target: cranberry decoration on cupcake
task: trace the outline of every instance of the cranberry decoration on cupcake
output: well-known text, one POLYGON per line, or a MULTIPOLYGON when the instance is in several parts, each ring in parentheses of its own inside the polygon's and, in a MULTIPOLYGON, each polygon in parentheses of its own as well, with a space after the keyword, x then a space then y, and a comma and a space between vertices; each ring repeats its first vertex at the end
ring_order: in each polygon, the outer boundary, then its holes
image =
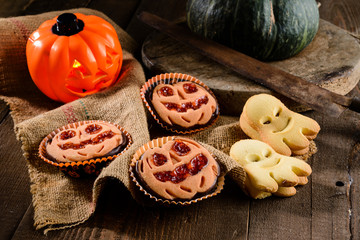
POLYGON ((211 90, 203 83, 194 77, 185 74, 175 73, 167 73, 165 74, 158 75, 148 80, 142 88, 141 91, 141 96, 147 107, 157 122, 164 128, 173 132, 185 134, 203 130, 215 123, 219 116, 219 106, 215 97, 211 90))
POLYGON ((219 165, 213 155, 196 141, 187 138, 177 137, 165 137, 156 139, 142 146, 135 154, 130 167, 130 173, 133 179, 136 184, 144 194, 157 201, 174 204, 190 204, 217 194, 222 190, 224 177, 220 176, 221 170, 219 165))
POLYGON ((107 165, 111 160, 120 155, 129 148, 132 143, 131 137, 123 128, 116 124, 98 120, 86 121, 78 122, 66 125, 54 131, 44 138, 40 145, 39 150, 40 157, 46 162, 59 167, 61 170, 74 177, 79 177, 83 175, 98 175, 103 167, 107 165))

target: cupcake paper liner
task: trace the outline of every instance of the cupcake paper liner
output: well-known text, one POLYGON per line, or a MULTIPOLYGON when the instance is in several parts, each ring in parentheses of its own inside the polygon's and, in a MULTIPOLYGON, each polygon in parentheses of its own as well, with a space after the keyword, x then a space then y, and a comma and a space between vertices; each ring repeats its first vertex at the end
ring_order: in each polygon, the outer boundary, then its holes
POLYGON ((47 163, 57 167, 63 172, 68 175, 76 178, 88 176, 98 176, 103 168, 110 164, 112 160, 121 155, 130 147, 132 143, 132 139, 129 133, 122 127, 117 124, 112 123, 100 120, 90 120, 88 121, 82 121, 66 125, 55 130, 46 136, 42 141, 39 146, 39 157, 47 163), (110 123, 118 128, 124 134, 127 139, 127 144, 125 148, 119 153, 114 155, 104 157, 100 157, 82 161, 64 162, 56 162, 49 158, 46 150, 46 146, 47 142, 51 139, 58 133, 64 130, 80 126, 86 124, 91 123, 95 123, 97 122, 110 123))
POLYGON ((219 111, 219 105, 217 100, 210 88, 198 79, 189 75, 178 73, 164 73, 156 76, 148 80, 142 87, 140 91, 140 94, 143 101, 153 117, 160 126, 169 131, 179 134, 186 134, 193 133, 204 130, 212 126, 218 119, 220 114, 219 111), (151 92, 157 85, 162 84, 171 84, 179 82, 186 82, 184 81, 192 82, 202 87, 215 99, 217 106, 213 117, 206 124, 202 125, 196 125, 192 127, 188 128, 184 128, 176 125, 171 125, 163 121, 157 113, 148 97, 151 93, 151 92))
MULTIPOLYGON (((203 196, 197 197, 193 199, 172 200, 164 199, 153 194, 146 189, 138 178, 136 171, 136 166, 137 162, 145 152, 149 149, 155 148, 156 147, 160 147, 169 141, 179 139, 184 139, 181 137, 173 136, 164 137, 155 139, 147 143, 138 149, 134 155, 131 161, 129 170, 131 179, 139 189, 140 191, 151 199, 152 199, 157 203, 165 205, 173 205, 184 206, 199 202, 199 201, 215 196, 220 193, 223 188, 224 184, 225 174, 221 169, 221 165, 218 161, 220 168, 220 175, 217 179, 217 182, 213 189, 207 194, 203 196)), ((216 157, 211 153, 212 156, 216 159, 216 157)))

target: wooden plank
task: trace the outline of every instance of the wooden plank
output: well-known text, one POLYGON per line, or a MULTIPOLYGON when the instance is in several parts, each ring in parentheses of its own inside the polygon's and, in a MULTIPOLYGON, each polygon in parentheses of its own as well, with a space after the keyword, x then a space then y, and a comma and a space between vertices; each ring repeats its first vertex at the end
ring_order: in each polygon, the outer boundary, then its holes
POLYGON ((225 239, 240 238, 244 239, 247 235, 247 216, 249 203, 248 198, 243 195, 237 185, 230 181, 226 181, 224 192, 214 198, 186 207, 178 208, 148 208, 138 209, 133 213, 137 216, 131 220, 129 225, 126 225, 125 232, 134 238, 138 236, 142 239, 219 239, 220 236, 225 239))
MULTIPOLYGON (((226 180, 226 187, 221 195, 187 207, 144 207, 136 203, 132 198, 129 192, 116 180, 110 180, 107 184, 99 200, 98 207, 93 217, 85 223, 70 229, 48 232, 47 237, 51 239, 164 239, 218 239, 220 235, 225 239, 244 239, 247 235, 247 215, 249 204, 248 198, 243 194, 237 185, 230 180, 226 180)), ((34 231, 32 224, 33 209, 31 207, 26 213, 15 234, 13 239, 41 239, 45 238, 40 231, 34 231)))
POLYGON ((321 4, 319 10, 321 18, 329 21, 340 27, 349 31, 355 34, 360 35, 360 1, 356 0, 344 0, 340 1, 332 0, 318 0, 321 4))
POLYGON ((124 29, 127 27, 131 20, 137 8, 140 3, 140 0, 106 0, 108 1, 100 0, 92 0, 86 7, 98 10, 103 12, 104 13, 116 23, 121 27, 124 29))
POLYGON ((37 14, 49 11, 62 10, 84 7, 95 9, 104 13, 109 17, 122 28, 126 28, 130 21, 136 9, 140 2, 140 0, 106 0, 108 1, 94 0, 91 1, 87 0, 79 0, 65 1, 51 0, 47 1, 35 0, 16 0, 14 1, 0 0, 1 9, 0 10, 0 17, 21 16, 19 15, 37 14))
MULTIPOLYGON (((33 227, 33 210, 30 206, 22 219, 21 213, 1 216, 2 234, 10 228, 5 226, 15 221, 20 222, 13 239, 96 239, 100 238, 109 239, 113 238, 118 239, 149 239, 153 238, 174 239, 222 239, 253 239, 257 236, 268 239, 278 235, 280 240, 293 235, 292 239, 320 238, 323 236, 327 239, 348 238, 359 239, 360 189, 360 176, 358 147, 359 143, 359 133, 358 122, 346 124, 342 121, 338 128, 336 120, 329 125, 327 121, 319 116, 323 129, 327 129, 322 137, 319 136, 322 154, 313 158, 313 180, 307 185, 299 189, 298 194, 291 199, 282 199, 276 198, 259 201, 251 201, 250 232, 247 233, 247 216, 249 205, 249 199, 243 195, 235 184, 227 180, 223 193, 198 205, 182 208, 146 208, 136 204, 124 187, 117 183, 110 182, 101 196, 98 208, 94 216, 84 224, 70 229, 52 232, 46 237, 39 231, 35 231, 33 227), (336 182, 344 178, 328 179, 329 183, 322 184, 323 176, 329 178, 325 172, 329 170, 339 172, 341 177, 351 177, 352 183, 349 187, 350 201, 343 206, 339 206, 347 196, 341 186, 336 186, 336 182), (332 149, 327 143, 333 144, 343 141, 354 145, 344 150, 340 149, 341 143, 332 149), (343 171, 344 165, 342 161, 346 160, 351 162, 348 176, 343 171), (352 212, 350 221, 346 222, 343 217, 348 214, 349 208, 352 212), (270 217, 280 217, 272 212, 283 214, 282 221, 270 217), (326 231, 336 231, 331 234, 326 235, 326 231), (337 150, 345 154, 336 159, 340 154, 337 150), (336 164, 327 164, 327 159, 336 164), (312 217, 309 211, 314 208, 312 217), (329 198, 332 193, 339 194, 329 198), (328 149, 331 154, 324 154, 328 149), (342 133, 345 125, 346 133, 342 133), (351 137, 349 128, 353 130, 351 137), (345 230, 337 231, 345 226, 345 230), (271 223, 272 220, 280 225, 271 223), (340 219, 335 218, 340 214, 340 219), (329 228, 332 223, 333 227, 329 228)), ((12 127, 3 130, 0 124, 0 146, 7 150, 11 148, 17 157, 12 160, 21 159, 21 147, 5 141, 3 136, 7 137, 12 127)), ((143 26, 136 29, 137 25, 133 17, 129 28, 140 40, 147 35, 143 26)), ((143 1, 142 6, 147 5, 161 10, 159 3, 170 4, 165 1, 143 1)), ((19 201, 23 197, 19 196, 13 198, 1 196, 1 204, 5 203, 12 207, 8 201, 19 201)), ((172 11, 170 7, 167 13, 162 13, 171 18, 172 11)), ((11 195, 11 192, 0 189, 2 194, 11 195)), ((4 163, 3 152, 1 148, 0 159, 4 163)), ((9 235, 0 235, 0 239, 7 239, 9 235)), ((28 185, 22 192, 29 192, 28 185)), ((10 170, 1 169, 0 174, 10 170)), ((26 209, 21 203, 19 208, 26 209)), ((348 186, 349 181, 343 183, 348 186)), ((2 177, 0 182, 3 186, 2 177)), ((22 178, 28 176, 24 174, 22 178)))
MULTIPOLYGON (((319 151, 314 157, 312 163, 313 173, 308 184, 299 188, 297 195, 291 198, 270 198, 263 200, 251 200, 250 206, 249 239, 257 239, 265 236, 269 239, 305 239, 313 238, 317 239, 335 239, 350 238, 352 233, 355 238, 358 225, 357 221, 359 210, 358 202, 359 198, 359 160, 358 152, 353 156, 358 158, 352 161, 354 167, 351 171, 357 176, 349 175, 347 166, 350 159, 349 151, 353 148, 355 143, 359 144, 359 135, 353 135, 353 130, 359 133, 359 123, 354 130, 354 119, 334 119, 330 121, 317 115, 317 119, 323 127, 317 141, 319 151), (349 183, 350 176, 353 180, 351 191, 351 203, 346 189, 349 183), (349 208, 353 213, 350 221, 349 208), (354 226, 350 232, 350 223, 354 226), (345 183, 342 187, 340 182, 345 183)), ((82 225, 70 229, 52 232, 47 235, 53 239, 96 238, 102 237, 107 238, 174 239, 216 239, 222 235, 224 239, 237 238, 245 239, 247 235, 247 213, 249 205, 249 200, 232 181, 227 180, 224 191, 218 196, 189 207, 179 208, 155 208, 143 207, 134 202, 129 193, 116 181, 110 181, 102 194, 94 217, 82 225)), ((21 223, 14 237, 16 239, 28 239, 38 234, 31 228, 33 216, 27 213, 24 217, 25 221, 21 223)), ((310 117, 316 117, 313 112, 310 117)))
POLYGON ((88 0, 70 0, 66 1, 52 0, 45 1, 39 0, 30 0, 28 4, 23 7, 23 10, 21 15, 30 15, 37 14, 50 11, 60 10, 64 10, 74 8, 88 7, 87 6, 89 2, 88 0))
POLYGON ((0 210, 1 214, 0 219, 0 239, 7 239, 11 237, 15 231, 23 215, 31 202, 31 196, 29 190, 29 178, 25 160, 22 155, 20 143, 16 139, 13 129, 13 122, 9 114, 0 125, 0 159, 1 163, 0 174, 0 210))
POLYGON ((109 0, 105 1, 95 0, 92 1, 84 0, 60 1, 56 0, 47 1, 35 0, 29 3, 25 8, 23 14, 33 14, 56 10, 63 10, 67 9, 83 7, 95 9, 101 11, 109 17, 122 28, 125 28, 128 24, 136 8, 139 3, 139 0, 109 0))
MULTIPOLYGON (((142 51, 142 58, 145 66, 154 74, 161 72, 176 72, 185 73, 198 78, 210 87, 218 99, 223 114, 232 115, 240 115, 244 105, 248 98, 256 94, 265 93, 270 94, 277 94, 262 86, 230 69, 202 55, 197 51, 190 47, 171 38, 160 32, 156 32, 148 36, 143 44, 142 51)), ((297 55, 291 58, 281 61, 269 62, 269 64, 295 76, 299 77, 333 92, 344 95, 351 91, 359 81, 360 75, 360 45, 354 38, 345 31, 326 21, 321 20, 319 30, 316 37, 307 48, 297 55), (334 58, 334 56, 341 56, 341 58, 334 58)), ((309 108, 278 94, 276 96, 280 98, 289 108, 302 111, 309 108)), ((214 55, 220 58, 220 54, 214 55)), ((260 71, 249 71, 251 73, 260 71)), ((247 70, 252 69, 248 66, 247 70)))
POLYGON ((314 157, 312 166, 314 174, 312 176, 312 237, 322 239, 337 239, 344 238, 349 239, 350 235, 349 220, 350 216, 348 211, 350 207, 348 201, 346 194, 346 188, 337 182, 345 183, 349 180, 347 154, 348 156, 350 145, 350 141, 354 141, 350 133, 351 125, 347 125, 347 122, 341 119, 328 119, 324 118, 319 121, 322 129, 317 142, 322 143, 319 147, 319 152, 314 157), (343 131, 343 134, 335 134, 343 131))
POLYGON ((2 122, 9 113, 9 108, 8 106, 4 101, 0 100, 0 123, 2 122))
POLYGON ((7 17, 18 16, 23 14, 23 8, 32 1, 30 0, 10 0, 12 1, 4 0, 0 0, 0 7, 1 5, 0 12, 0 17, 7 17))
MULTIPOLYGON (((349 180, 349 184, 347 184, 348 189, 350 196, 351 218, 350 219, 351 232, 353 239, 360 239, 360 208, 359 204, 360 200, 360 147, 360 141, 358 141, 353 147, 349 160, 350 164, 349 168, 349 172, 351 177, 349 180)), ((359 132, 357 134, 357 138, 360 139, 359 132)))
MULTIPOLYGON (((357 119, 360 119, 359 114, 352 113, 352 117, 356 119, 354 124, 357 130, 353 129, 353 137, 355 140, 355 144, 352 145, 350 153, 348 157, 348 162, 349 166, 348 170, 349 174, 349 178, 345 185, 347 189, 346 190, 349 196, 350 212, 351 216, 350 221, 350 228, 352 239, 360 239, 360 204, 359 206, 360 198, 360 139, 360 121, 357 119)), ((354 90, 354 94, 357 94, 357 96, 360 96, 360 91, 359 87, 354 90)))
POLYGON ((307 114, 307 115, 317 120, 322 128, 321 132, 316 140, 318 151, 314 156, 310 162, 313 172, 307 185, 298 188, 298 192, 294 197, 287 199, 274 198, 261 201, 252 201, 250 211, 250 220, 249 239, 259 239, 266 235, 268 239, 356 239, 354 233, 359 237, 358 228, 358 215, 360 207, 358 204, 359 196, 358 192, 359 188, 358 182, 354 183, 354 179, 359 180, 359 139, 360 126, 358 122, 358 118, 349 118, 347 114, 341 119, 330 119, 315 113, 307 114), (350 189, 350 179, 352 179, 352 186, 350 189), (351 156, 350 151, 356 152, 351 156), (348 168, 351 162, 353 167, 348 168), (355 144, 356 150, 352 150, 355 144))
POLYGON ((142 0, 126 30, 138 43, 142 43, 148 34, 150 34, 153 30, 137 19, 137 14, 145 10, 149 12, 157 15, 168 20, 173 21, 185 16, 185 12, 186 0, 171 1, 165 0, 159 0, 155 1, 149 0, 142 0))
POLYGON ((311 186, 309 182, 307 185, 301 187, 297 187, 297 194, 290 198, 281 198, 273 197, 262 200, 252 200, 250 210, 249 239, 264 239, 265 235, 267 239, 311 239, 311 186))
POLYGON ((97 0, 90 1, 86 0, 82 0, 64 1, 66 2, 56 0, 50 1, 40 1, 35 0, 30 3, 26 8, 23 14, 32 14, 44 12, 54 10, 63 10, 67 9, 83 7, 95 9, 101 11, 109 17, 122 28, 126 27, 130 21, 133 14, 140 1, 141 0, 109 0, 105 1, 97 0))
POLYGON ((32 204, 30 204, 27 209, 16 230, 12 238, 14 240, 20 239, 18 240, 27 239, 35 239, 39 240, 46 239, 50 239, 40 231, 35 231, 35 227, 33 225, 34 221, 33 218, 34 214, 34 210, 32 204))
MULTIPOLYGON (((322 128, 318 141, 320 143, 319 148, 319 152, 315 156, 313 162, 312 189, 312 237, 319 239, 351 239, 350 222, 354 216, 350 213, 351 207, 351 198, 356 196, 350 196, 349 191, 351 175, 349 163, 351 162, 351 151, 355 144, 359 142, 358 134, 360 129, 358 122, 359 117, 355 118, 350 118, 348 114, 339 119, 329 119, 323 118, 318 120, 322 128)), ((355 207, 359 209, 360 205, 355 207)))
MULTIPOLYGON (((348 212, 349 216, 349 223, 350 239, 360 239, 360 208, 359 204, 360 198, 359 191, 360 193, 360 144, 360 139, 359 132, 360 124, 358 114, 349 114, 354 120, 350 121, 349 128, 346 135, 352 135, 353 141, 348 142, 349 145, 347 145, 348 151, 344 153, 348 164, 348 180, 345 176, 345 181, 337 181, 337 187, 343 193, 345 190, 348 201, 347 207, 349 207, 348 212), (344 183, 344 187, 341 187, 342 183, 344 183)), ((356 35, 360 36, 360 1, 356 0, 345 0, 341 1, 327 0, 318 0, 322 3, 319 9, 320 15, 323 19, 331 21, 332 23, 345 29, 356 35)), ((360 96, 360 82, 358 85, 349 95, 353 96, 355 95, 360 96)), ((341 140, 337 138, 337 142, 341 143, 341 140)), ((336 124, 335 129, 339 129, 336 124)))

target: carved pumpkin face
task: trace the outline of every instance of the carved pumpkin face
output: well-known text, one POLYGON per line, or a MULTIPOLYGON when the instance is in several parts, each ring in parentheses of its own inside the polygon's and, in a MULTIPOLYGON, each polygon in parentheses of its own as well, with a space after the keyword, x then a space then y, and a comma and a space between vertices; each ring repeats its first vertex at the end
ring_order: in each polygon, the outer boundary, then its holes
POLYGON ((149 149, 143 154, 137 165, 137 170, 139 175, 150 189, 158 195, 166 199, 190 199, 198 193, 203 193, 208 191, 213 188, 220 173, 220 168, 216 161, 207 150, 197 143, 189 139, 179 138, 167 142, 160 147, 149 149))
POLYGON ((153 91, 152 103, 157 113, 163 121, 170 125, 177 125, 186 128, 192 127, 196 125, 203 125, 209 122, 213 115, 217 107, 216 99, 206 90, 201 86, 194 83, 184 81, 186 82, 179 82, 172 84, 158 84, 153 91))
POLYGON ((96 16, 88 16, 78 13, 75 14, 65 13, 56 18, 44 22, 29 38, 26 49, 27 61, 30 74, 34 82, 41 91, 49 97, 56 101, 69 102, 84 96, 95 93, 110 86, 116 81, 120 71, 122 63, 122 49, 115 31, 111 24, 96 16))

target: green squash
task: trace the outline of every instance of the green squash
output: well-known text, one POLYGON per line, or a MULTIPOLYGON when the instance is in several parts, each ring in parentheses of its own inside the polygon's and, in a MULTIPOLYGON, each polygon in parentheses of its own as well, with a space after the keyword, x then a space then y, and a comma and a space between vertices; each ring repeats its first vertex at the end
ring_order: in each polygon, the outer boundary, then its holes
POLYGON ((317 33, 319 22, 319 11, 315 0, 188 0, 186 9, 187 13, 187 24, 192 31, 198 34, 228 46, 255 58, 266 61, 279 60, 288 58, 297 54, 311 42, 317 33))

